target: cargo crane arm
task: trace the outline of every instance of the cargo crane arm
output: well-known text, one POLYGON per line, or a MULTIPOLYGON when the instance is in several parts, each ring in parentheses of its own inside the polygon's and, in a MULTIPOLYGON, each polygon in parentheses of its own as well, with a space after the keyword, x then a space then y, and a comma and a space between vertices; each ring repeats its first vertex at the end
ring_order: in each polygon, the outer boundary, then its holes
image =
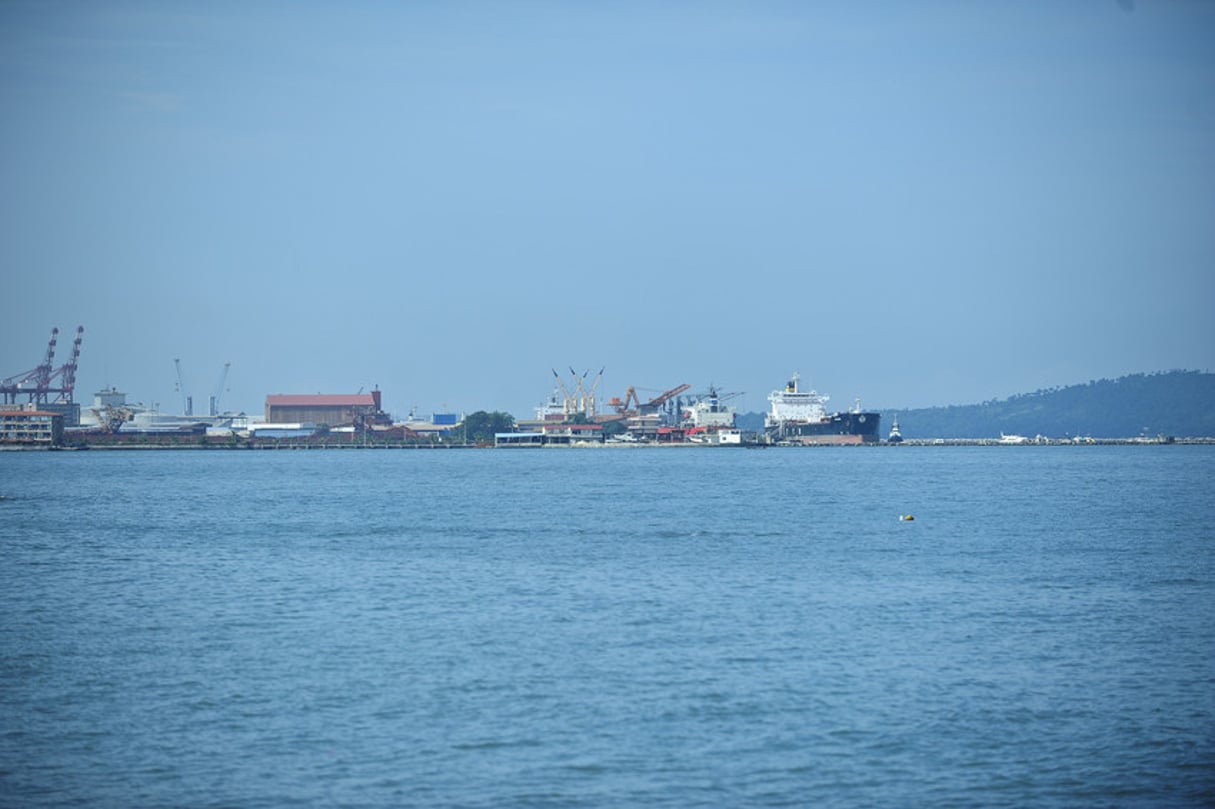
POLYGON ((211 399, 210 408, 210 415, 214 416, 219 415, 219 407, 231 362, 226 362, 223 367, 220 377, 215 389, 215 392, 211 399))
POLYGON ((594 417, 596 409, 595 399, 595 395, 605 369, 604 365, 598 373, 587 391, 584 401, 584 408, 590 417, 594 417))
POLYGON ((586 381, 589 375, 589 369, 583 372, 581 376, 571 367, 570 372, 575 383, 576 391, 576 400, 575 411, 584 413, 589 418, 594 418, 596 407, 594 396, 605 368, 601 369, 588 387, 586 381))
POLYGON ((36 369, 36 375, 37 387, 40 393, 43 393, 49 385, 50 378, 53 372, 53 363, 59 330, 56 326, 52 331, 45 358, 44 363, 36 369))
POLYGON ((564 396, 563 401, 563 412, 567 418, 573 410, 574 398, 570 393, 567 387, 556 370, 552 369, 553 374, 564 396))
POLYGON ((650 407, 657 408, 679 394, 691 389, 691 384, 683 384, 679 386, 664 392, 658 396, 646 403, 645 407, 650 407))
POLYGON ((17 395, 24 394, 30 396, 30 401, 44 402, 54 372, 53 363, 59 328, 53 327, 43 363, 31 370, 4 379, 0 384, 0 388, 3 392, 5 403, 15 403, 17 395))
POLYGON ((602 378, 605 369, 605 365, 598 373, 593 382, 589 390, 589 394, 593 396, 602 378))
POLYGON ((71 403, 73 399, 74 386, 84 329, 83 325, 78 327, 73 344, 71 359, 52 373, 48 379, 47 393, 54 392, 58 394, 54 402, 66 402, 71 403), (48 386, 51 379, 59 379, 59 387, 52 388, 48 386))
POLYGON ((177 384, 176 388, 182 398, 182 413, 186 415, 192 415, 192 403, 187 393, 185 387, 179 358, 174 358, 177 380, 177 384))
POLYGON ((635 407, 640 407, 641 404, 634 387, 630 385, 623 400, 618 397, 612 397, 607 403, 619 413, 624 414, 628 412, 631 404, 635 407))

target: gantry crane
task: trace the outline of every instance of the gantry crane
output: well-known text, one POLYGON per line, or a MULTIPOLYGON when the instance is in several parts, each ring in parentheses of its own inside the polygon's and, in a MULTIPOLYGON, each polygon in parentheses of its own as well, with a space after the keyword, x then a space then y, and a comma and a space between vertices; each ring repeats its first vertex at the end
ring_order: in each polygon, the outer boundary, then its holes
POLYGON ((53 328, 43 362, 34 369, 0 380, 0 390, 5 404, 16 404, 18 396, 27 396, 28 402, 36 404, 61 403, 72 403, 76 371, 84 329, 81 325, 77 330, 73 346, 72 358, 56 370, 53 366, 59 328, 53 328), (60 382, 56 387, 51 384, 56 378, 60 382), (54 399, 49 398, 51 393, 58 394, 54 399))

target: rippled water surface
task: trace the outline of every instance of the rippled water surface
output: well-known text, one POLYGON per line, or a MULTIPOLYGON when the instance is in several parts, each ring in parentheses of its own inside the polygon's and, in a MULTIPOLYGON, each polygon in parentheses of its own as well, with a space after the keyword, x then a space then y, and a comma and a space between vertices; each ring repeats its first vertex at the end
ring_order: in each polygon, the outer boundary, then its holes
POLYGON ((1212 805, 1215 797, 1215 447, 930 448, 0 453, 0 804, 7 806, 493 806, 1212 805))

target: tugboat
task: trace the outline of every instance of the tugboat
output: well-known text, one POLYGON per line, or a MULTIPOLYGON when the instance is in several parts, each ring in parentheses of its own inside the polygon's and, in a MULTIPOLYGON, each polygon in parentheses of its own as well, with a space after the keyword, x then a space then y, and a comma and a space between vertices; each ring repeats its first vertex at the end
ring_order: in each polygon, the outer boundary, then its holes
POLYGON ((891 444, 896 444, 904 442, 900 431, 898 422, 897 415, 893 417, 892 426, 887 441, 891 444))

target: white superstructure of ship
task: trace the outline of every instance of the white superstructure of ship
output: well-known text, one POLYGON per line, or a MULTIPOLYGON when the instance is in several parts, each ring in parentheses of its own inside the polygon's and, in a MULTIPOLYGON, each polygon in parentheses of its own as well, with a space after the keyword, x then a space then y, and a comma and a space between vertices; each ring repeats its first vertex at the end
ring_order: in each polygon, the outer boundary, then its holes
POLYGON ((736 408, 724 403, 724 399, 735 394, 719 394, 715 387, 710 386, 708 394, 700 398, 686 409, 686 422, 694 427, 718 429, 719 428, 734 428, 736 419, 736 408))
POLYGON ((859 398, 851 411, 829 413, 825 406, 830 398, 814 390, 804 391, 800 388, 800 374, 794 373, 783 389, 774 391, 768 397, 771 407, 765 418, 765 431, 771 439, 778 441, 790 441, 798 443, 851 443, 857 441, 869 443, 876 442, 880 418, 880 413, 861 410, 859 398))
POLYGON ((537 421, 563 421, 567 418, 568 409, 557 388, 554 388, 546 401, 535 408, 535 417, 537 421))
POLYGON ((795 372, 783 390, 773 391, 768 398, 771 408, 765 419, 765 428, 774 428, 791 423, 796 424, 820 423, 826 420, 827 414, 825 407, 830 397, 819 394, 816 390, 804 391, 800 390, 800 374, 795 372))

